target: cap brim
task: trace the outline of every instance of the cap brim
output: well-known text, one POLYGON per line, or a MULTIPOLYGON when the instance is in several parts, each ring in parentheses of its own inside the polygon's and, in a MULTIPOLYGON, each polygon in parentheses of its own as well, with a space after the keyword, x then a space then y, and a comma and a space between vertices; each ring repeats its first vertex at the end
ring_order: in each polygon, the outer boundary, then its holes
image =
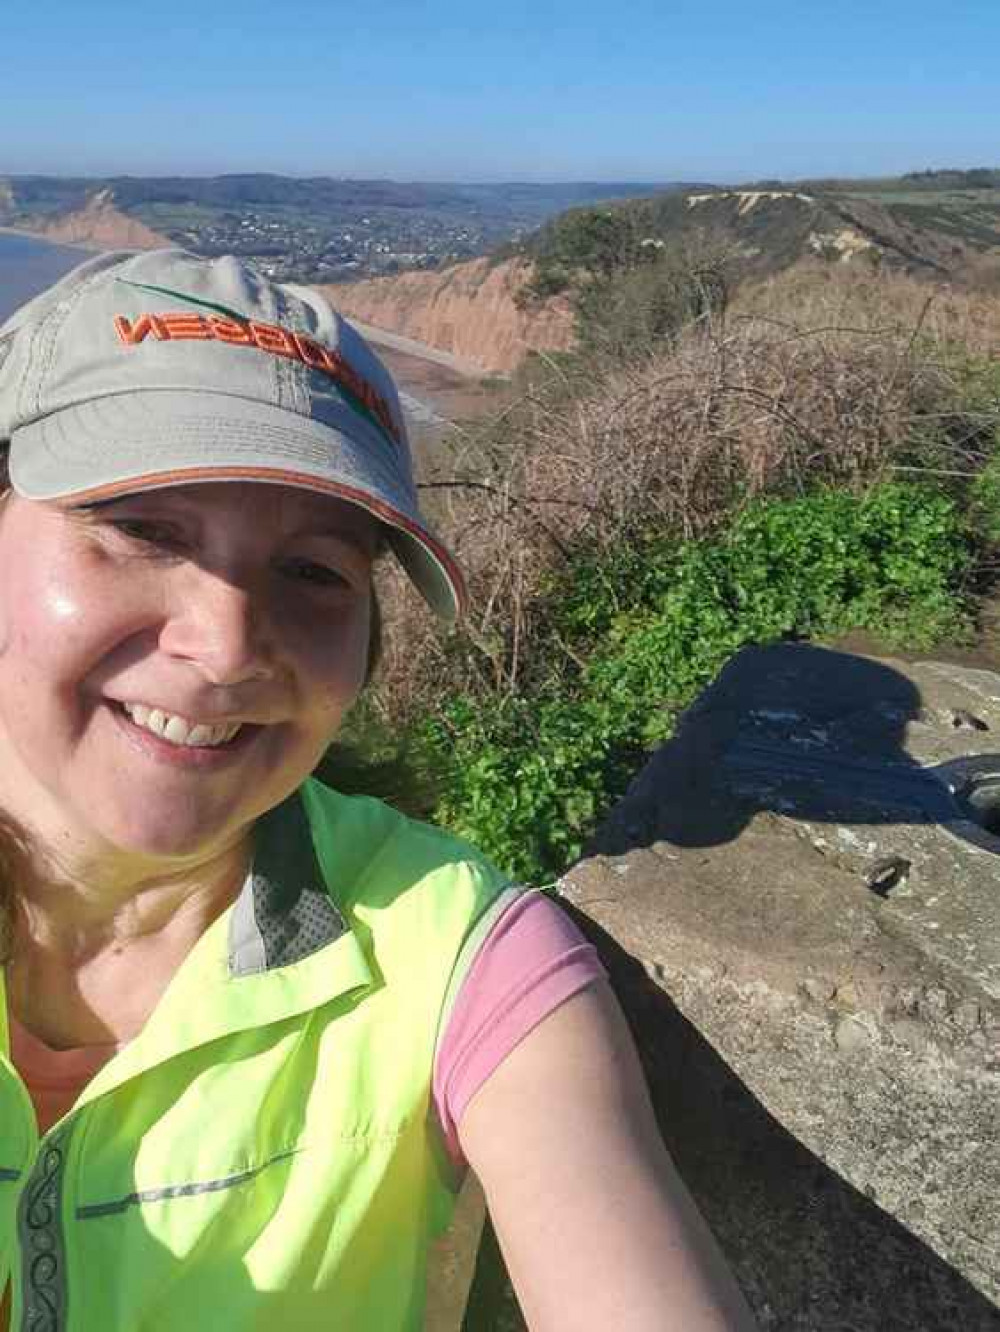
POLYGON ((395 445, 374 426, 368 427, 372 437, 357 443, 351 435, 291 410, 221 393, 157 389, 105 397, 70 406, 15 431, 11 441, 10 478, 15 491, 32 500, 75 499, 84 504, 120 495, 198 481, 242 480, 299 487, 340 498, 364 508, 386 526, 391 546, 415 586, 435 613, 450 623, 462 615, 466 602, 464 579, 448 549, 426 528, 399 463, 395 445))

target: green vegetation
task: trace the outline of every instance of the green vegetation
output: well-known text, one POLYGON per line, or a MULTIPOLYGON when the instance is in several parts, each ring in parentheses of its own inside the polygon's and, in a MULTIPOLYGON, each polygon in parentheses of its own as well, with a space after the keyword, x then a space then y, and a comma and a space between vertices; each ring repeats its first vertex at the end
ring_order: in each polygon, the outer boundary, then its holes
POLYGON ((622 791, 644 753, 669 735, 678 713, 741 646, 794 636, 828 636, 856 627, 872 629, 915 647, 967 634, 970 622, 958 592, 969 561, 968 542, 956 501, 926 486, 884 483, 862 496, 827 489, 792 501, 772 500, 749 506, 725 536, 680 543, 660 535, 614 554, 582 550, 549 589, 537 652, 562 644, 562 665, 534 689, 498 700, 489 696, 454 698, 423 733, 447 780, 437 815, 518 875, 534 880, 556 874, 579 853, 599 814, 622 791))
POLYGON ((741 646, 790 638, 829 639, 859 628, 900 649, 968 640, 975 631, 976 598, 993 574, 1000 542, 1000 302, 861 265, 812 265, 752 286, 729 288, 727 271, 669 246, 647 246, 645 226, 623 225, 625 210, 578 210, 549 230, 547 272, 566 275, 584 335, 576 353, 538 357, 522 371, 521 397, 476 433, 463 432, 431 480, 434 520, 470 568, 473 611, 466 635, 435 635, 391 589, 386 621, 393 626, 379 687, 355 729, 365 738, 403 735, 437 819, 467 836, 517 876, 540 881, 558 874, 580 853, 605 813, 694 698, 741 646))
POLYGON ((560 215, 541 230, 531 246, 535 266, 535 275, 527 293, 530 298, 539 299, 570 289, 582 274, 589 279, 607 279, 616 273, 636 266, 642 256, 639 212, 621 207, 591 207, 574 209, 560 215))

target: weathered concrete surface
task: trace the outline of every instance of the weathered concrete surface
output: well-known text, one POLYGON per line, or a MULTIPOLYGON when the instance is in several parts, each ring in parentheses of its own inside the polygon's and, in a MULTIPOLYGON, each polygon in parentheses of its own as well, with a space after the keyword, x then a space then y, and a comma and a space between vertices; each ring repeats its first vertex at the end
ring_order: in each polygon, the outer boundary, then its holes
POLYGON ((565 877, 563 895, 590 918, 638 1037, 668 1144, 739 1274, 764 1329, 1000 1329, 1000 882, 1000 858, 968 841, 945 786, 923 771, 962 756, 1000 751, 1000 676, 927 662, 913 667, 796 645, 741 652, 684 720, 676 737, 651 760, 597 838, 592 854, 565 877))

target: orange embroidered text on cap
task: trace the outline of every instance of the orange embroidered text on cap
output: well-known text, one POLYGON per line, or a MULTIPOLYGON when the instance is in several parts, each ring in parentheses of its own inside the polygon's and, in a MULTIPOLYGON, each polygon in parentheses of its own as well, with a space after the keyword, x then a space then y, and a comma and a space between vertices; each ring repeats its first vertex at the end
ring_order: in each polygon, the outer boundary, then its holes
POLYGON ((114 322, 119 338, 127 345, 135 346, 151 335, 159 341, 184 340, 216 340, 237 345, 254 346, 262 351, 299 361, 309 367, 326 374, 366 408, 395 442, 399 444, 399 429, 385 400, 338 352, 332 351, 308 336, 273 325, 256 321, 243 322, 214 315, 171 312, 158 314, 142 314, 133 322, 123 315, 115 315, 114 322))

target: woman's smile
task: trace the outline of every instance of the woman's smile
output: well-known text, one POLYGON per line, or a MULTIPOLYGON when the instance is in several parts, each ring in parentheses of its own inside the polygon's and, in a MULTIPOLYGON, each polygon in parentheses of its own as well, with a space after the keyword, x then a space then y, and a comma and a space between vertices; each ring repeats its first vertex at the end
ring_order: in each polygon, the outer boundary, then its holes
POLYGON ((173 745, 191 747, 217 747, 233 741, 243 725, 241 721, 213 723, 191 720, 172 712, 140 703, 125 703, 121 706, 130 720, 138 727, 161 737, 173 745))
POLYGON ((151 760, 194 772, 212 772, 239 760, 263 730, 261 726, 237 722, 212 725, 200 722, 190 722, 177 715, 141 705, 111 705, 112 715, 129 743, 151 760))

